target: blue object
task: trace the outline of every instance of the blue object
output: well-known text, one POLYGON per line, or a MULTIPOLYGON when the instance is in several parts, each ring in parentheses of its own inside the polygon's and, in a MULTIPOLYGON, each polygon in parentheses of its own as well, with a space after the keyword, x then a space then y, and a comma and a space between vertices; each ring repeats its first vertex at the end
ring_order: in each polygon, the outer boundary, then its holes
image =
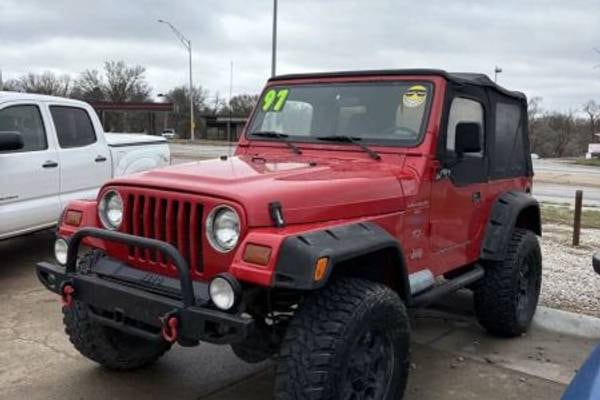
POLYGON ((597 346, 581 368, 563 395, 562 400, 596 400, 600 399, 600 346, 597 346))

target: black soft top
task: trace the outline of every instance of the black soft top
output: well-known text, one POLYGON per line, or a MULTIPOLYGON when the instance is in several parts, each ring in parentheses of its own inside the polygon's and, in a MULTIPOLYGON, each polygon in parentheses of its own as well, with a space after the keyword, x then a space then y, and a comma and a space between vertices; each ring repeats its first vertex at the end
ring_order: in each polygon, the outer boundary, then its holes
POLYGON ((459 85, 471 85, 491 88, 505 95, 526 101, 526 96, 521 92, 508 90, 497 84, 493 81, 485 74, 477 73, 448 72, 443 70, 431 69, 392 69, 390 70, 372 70, 350 71, 327 72, 317 73, 306 73, 281 75, 270 78, 268 82, 272 82, 295 79, 308 79, 338 77, 373 76, 396 75, 435 75, 444 77, 447 80, 459 85))

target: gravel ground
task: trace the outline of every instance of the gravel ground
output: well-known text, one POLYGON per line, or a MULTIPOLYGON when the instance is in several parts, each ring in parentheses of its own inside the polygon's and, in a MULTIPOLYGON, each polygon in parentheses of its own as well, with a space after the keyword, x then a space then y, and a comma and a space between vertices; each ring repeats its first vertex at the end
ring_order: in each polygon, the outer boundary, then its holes
POLYGON ((552 225, 546 224, 544 228, 543 237, 541 242, 543 257, 543 279, 540 303, 549 307, 600 317, 600 275, 595 274, 592 267, 592 254, 600 249, 600 230, 594 229, 583 229, 581 236, 581 246, 575 248, 571 246, 572 234, 572 228, 565 225, 552 225))

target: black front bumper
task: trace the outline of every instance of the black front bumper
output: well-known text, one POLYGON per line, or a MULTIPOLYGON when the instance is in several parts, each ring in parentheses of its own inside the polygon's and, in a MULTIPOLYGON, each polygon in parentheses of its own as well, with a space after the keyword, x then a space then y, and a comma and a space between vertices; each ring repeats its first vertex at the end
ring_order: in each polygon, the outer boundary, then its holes
POLYGON ((150 340, 163 340, 161 333, 166 318, 175 317, 178 321, 178 331, 177 340, 182 344, 192 344, 198 341, 205 341, 219 344, 240 342, 250 334, 254 326, 254 320, 242 316, 217 310, 210 307, 207 283, 192 282, 187 263, 174 247, 164 242, 121 233, 93 228, 83 228, 70 238, 67 265, 64 267, 44 262, 37 264, 36 272, 39 280, 51 291, 61 295, 66 284, 74 289, 72 296, 74 300, 82 302, 90 306, 90 314, 98 323, 150 340), (179 273, 179 280, 129 267, 125 263, 106 257, 99 257, 89 271, 76 271, 78 249, 82 239, 87 236, 94 237, 160 251, 174 263, 179 273))

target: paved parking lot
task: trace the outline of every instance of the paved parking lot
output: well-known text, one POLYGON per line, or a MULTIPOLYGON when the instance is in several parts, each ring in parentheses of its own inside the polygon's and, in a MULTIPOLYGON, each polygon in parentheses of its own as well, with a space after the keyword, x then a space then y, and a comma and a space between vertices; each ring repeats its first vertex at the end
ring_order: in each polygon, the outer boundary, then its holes
MULTIPOLYGON (((0 243, 0 303, 0 399, 127 399, 137 397, 152 399, 269 399, 273 382, 273 364, 267 363, 251 366, 237 360, 227 347, 204 345, 191 349, 176 347, 154 366, 148 369, 131 373, 116 373, 108 371, 83 358, 73 349, 63 332, 58 299, 40 286, 34 275, 33 266, 36 261, 50 258, 51 232, 47 231, 0 243)), ((594 345, 593 340, 565 336, 539 329, 517 340, 499 340, 488 336, 475 325, 469 313, 468 296, 463 294, 454 298, 452 309, 425 310, 415 315, 414 328, 413 368, 407 396, 408 400, 447 399, 558 399, 574 372, 594 345)))

